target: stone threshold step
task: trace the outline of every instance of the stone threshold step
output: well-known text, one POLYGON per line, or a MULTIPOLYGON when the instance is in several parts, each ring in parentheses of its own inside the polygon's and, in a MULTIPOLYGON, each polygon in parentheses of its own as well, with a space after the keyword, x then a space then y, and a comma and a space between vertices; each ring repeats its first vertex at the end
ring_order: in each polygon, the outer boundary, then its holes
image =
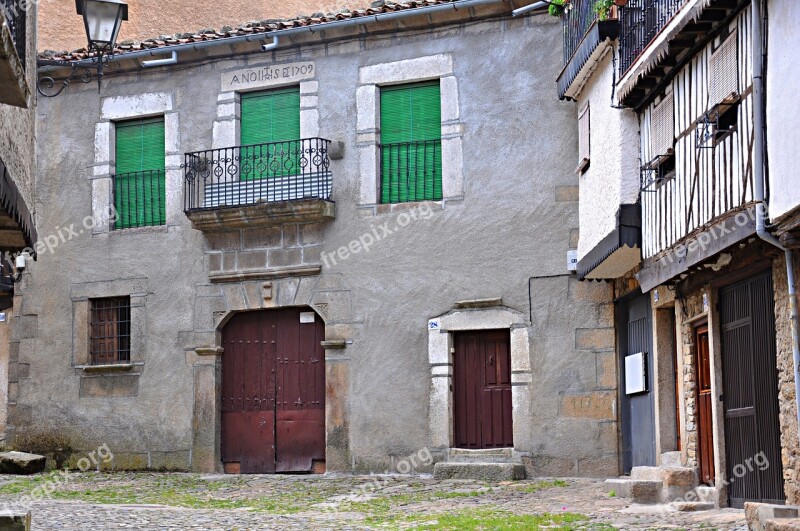
POLYGON ((483 463, 471 462, 467 463, 451 462, 440 462, 435 464, 434 469, 434 479, 462 479, 492 481, 499 481, 520 480, 525 479, 526 475, 524 465, 516 463, 483 463))

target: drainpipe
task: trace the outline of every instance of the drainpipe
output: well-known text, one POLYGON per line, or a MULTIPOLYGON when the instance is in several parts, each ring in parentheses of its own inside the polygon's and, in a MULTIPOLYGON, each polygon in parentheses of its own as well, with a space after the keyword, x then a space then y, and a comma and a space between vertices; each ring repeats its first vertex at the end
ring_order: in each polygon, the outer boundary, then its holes
POLYGON ((154 67, 172 65, 178 63, 177 56, 177 52, 172 50, 171 57, 167 58, 154 60, 142 61, 142 67, 154 67))
POLYGON ((538 1, 534 3, 517 9, 512 11, 512 16, 516 17, 534 10, 540 9, 544 9, 548 8, 552 4, 548 1, 538 1))
POLYGON ((756 233, 759 238, 784 251, 787 270, 788 291, 790 302, 790 313, 796 406, 799 430, 800 430, 800 344, 798 320, 798 306, 794 270, 794 261, 792 251, 786 248, 771 234, 766 229, 767 208, 765 203, 764 154, 766 147, 765 129, 766 113, 764 98, 764 73, 763 58, 766 51, 762 33, 763 19, 761 0, 752 0, 752 36, 755 47, 753 55, 753 65, 754 77, 753 82, 755 143, 753 155, 754 161, 754 190, 756 205, 756 233))

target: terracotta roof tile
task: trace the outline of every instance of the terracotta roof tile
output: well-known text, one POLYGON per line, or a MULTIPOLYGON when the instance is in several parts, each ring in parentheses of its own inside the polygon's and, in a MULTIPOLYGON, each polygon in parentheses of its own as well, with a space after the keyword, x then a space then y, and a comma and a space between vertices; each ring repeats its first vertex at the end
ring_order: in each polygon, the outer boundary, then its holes
MULTIPOLYGON (((193 33, 180 33, 173 36, 161 35, 155 38, 137 42, 126 41, 117 45, 115 49, 115 55, 124 55, 125 53, 180 44, 209 41, 245 35, 250 35, 275 31, 292 28, 319 25, 331 22, 437 5, 452 3, 458 0, 413 0, 401 3, 379 1, 373 3, 373 7, 368 8, 329 14, 314 13, 313 15, 284 20, 251 21, 234 28, 227 26, 219 30, 209 29, 203 29, 193 33)), ((39 54, 39 59, 50 60, 64 60, 69 61, 87 59, 90 55, 85 47, 71 52, 60 52, 46 51, 39 54)))

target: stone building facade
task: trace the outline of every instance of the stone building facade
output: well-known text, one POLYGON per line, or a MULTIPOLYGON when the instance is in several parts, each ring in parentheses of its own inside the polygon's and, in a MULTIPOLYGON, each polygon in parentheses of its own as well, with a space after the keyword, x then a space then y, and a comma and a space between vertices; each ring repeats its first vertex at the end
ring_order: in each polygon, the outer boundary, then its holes
POLYGON ((786 259, 797 259, 798 206, 795 180, 790 176, 786 104, 776 93, 793 94, 786 53, 795 43, 787 29, 798 13, 794 3, 773 1, 654 3, 644 8, 634 3, 610 11, 608 20, 597 20, 587 28, 575 24, 592 4, 578 1, 564 17, 566 62, 559 79, 559 97, 576 100, 580 118, 591 103, 591 119, 578 129, 590 150, 577 171, 598 180, 581 180, 581 239, 590 227, 587 241, 579 246, 578 278, 613 280, 617 314, 623 468, 632 475, 619 488, 642 492, 636 481, 658 481, 663 486, 636 501, 697 501, 740 506, 746 501, 797 503, 797 385, 792 350, 797 318, 793 313, 786 259), (653 428, 646 440, 626 441, 625 393, 645 404, 631 413, 653 428), (630 109, 638 116, 637 153, 615 158, 630 109), (646 387, 625 391, 632 374, 636 382, 641 371, 634 359, 644 357, 646 387), (604 133, 600 142, 610 142, 602 157, 596 157, 595 132, 600 128, 604 133), (619 190, 628 186, 631 214, 626 217, 619 190), (763 76, 769 87, 760 107, 758 78, 763 76), (600 93, 611 105, 597 110, 593 98, 600 93), (655 21, 646 17, 649 9, 661 9, 666 15, 655 21), (759 50, 760 35, 768 36, 765 50, 759 50), (633 460, 623 454, 633 444, 633 460), (757 60, 762 54, 771 58, 762 65, 757 60), (756 134, 766 124, 763 140, 756 134), (753 470, 755 457, 762 462, 753 470))
MULTIPOLYGON (((42 102, 38 120, 37 195, 52 207, 37 220, 40 234, 74 226, 76 233, 40 255, 21 283, 21 313, 18 320, 19 356, 12 368, 9 438, 25 442, 59 434, 78 454, 104 443, 114 451, 116 468, 236 471, 239 463, 223 463, 225 372, 236 348, 230 331, 254 314, 265 319, 299 310, 301 323, 324 321, 324 461, 329 472, 391 471, 398 459, 427 447, 441 464, 460 452, 458 421, 462 343, 494 331, 508 350, 505 412, 509 433, 489 450, 532 475, 608 476, 618 474, 616 373, 611 292, 609 285, 581 283, 564 269, 568 250, 576 248, 578 190, 572 160, 577 141, 571 107, 550 97, 558 66, 559 25, 547 17, 511 18, 508 3, 482 0, 457 10, 428 10, 447 1, 407 8, 404 18, 377 17, 356 28, 319 24, 318 31, 282 35, 278 48, 262 53, 259 41, 225 40, 200 48, 178 48, 178 65, 143 69, 137 60, 118 53, 98 95, 96 88, 73 83, 65 94, 42 102), (236 205, 207 195, 192 196, 190 171, 205 169, 195 154, 241 144, 243 94, 286 86, 298 87, 300 138, 327 138, 332 196, 236 205), (423 201, 384 203, 380 194, 381 94, 385 87, 434 80, 441 93, 441 198, 423 201), (164 222, 155 226, 119 229, 106 215, 121 181, 114 137, 118 122, 153 116, 164 122, 164 222), (122 298, 129 303, 130 357, 116 364, 93 363, 90 333, 97 299, 122 298), (191 208, 190 197, 204 201, 207 208, 191 208)), ((487 368, 499 362, 489 354, 487 368)))
POLYGON ((36 86, 36 45, 37 31, 35 5, 26 12, 17 6, 0 6, 0 248, 2 268, 0 275, 0 311, 3 317, 0 327, 0 432, 5 433, 9 361, 15 361, 16 349, 12 339, 11 325, 14 314, 14 275, 12 264, 14 256, 37 240, 34 224, 35 204, 34 179, 34 149, 36 86))

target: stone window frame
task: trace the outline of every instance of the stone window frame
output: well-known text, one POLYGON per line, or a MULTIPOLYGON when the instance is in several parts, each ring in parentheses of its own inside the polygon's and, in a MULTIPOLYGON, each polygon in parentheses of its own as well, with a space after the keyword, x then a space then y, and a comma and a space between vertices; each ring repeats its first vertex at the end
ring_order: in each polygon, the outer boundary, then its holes
POLYGON ((142 366, 145 360, 147 335, 146 324, 146 299, 148 291, 148 278, 125 279, 74 284, 71 288, 72 316, 72 367, 85 371, 100 370, 106 367, 118 370, 142 366), (128 297, 130 301, 130 359, 128 363, 107 366, 91 364, 90 352, 90 332, 89 327, 91 299, 106 298, 108 297, 128 297))
POLYGON ((509 329, 510 335, 512 413, 513 444, 526 440, 525 432, 531 399, 532 371, 531 367, 529 331, 526 316, 519 312, 503 306, 485 308, 454 310, 428 321, 428 356, 430 368, 431 387, 429 401, 429 428, 433 448, 444 449, 454 448, 454 437, 453 356, 454 347, 453 332, 509 329))
POLYGON ((282 83, 275 83, 265 82, 258 85, 250 84, 246 89, 238 90, 222 90, 217 97, 217 110, 212 132, 212 149, 219 149, 240 146, 241 94, 298 86, 300 87, 300 138, 315 138, 320 136, 319 114, 318 107, 318 95, 319 83, 313 78, 308 80, 290 81, 282 83))
POLYGON ((359 70, 359 82, 356 92, 357 122, 357 143, 360 171, 358 204, 362 207, 376 207, 381 204, 378 196, 380 127, 380 87, 427 81, 439 79, 441 90, 442 160, 442 182, 443 200, 434 202, 444 205, 448 201, 463 199, 464 190, 463 167, 463 138, 464 128, 460 116, 458 81, 454 69, 452 54, 438 54, 393 62, 362 66, 359 70))
POLYGON ((94 220, 92 234, 126 233, 158 230, 182 223, 183 207, 183 176, 181 167, 183 154, 180 150, 180 140, 179 117, 172 92, 161 92, 101 98, 100 120, 95 124, 95 160, 91 177, 92 185, 92 213, 94 220), (114 203, 112 178, 115 173, 115 144, 116 122, 160 116, 164 117, 165 137, 165 161, 166 219, 165 226, 131 228, 117 231, 111 229, 108 213, 114 203))

